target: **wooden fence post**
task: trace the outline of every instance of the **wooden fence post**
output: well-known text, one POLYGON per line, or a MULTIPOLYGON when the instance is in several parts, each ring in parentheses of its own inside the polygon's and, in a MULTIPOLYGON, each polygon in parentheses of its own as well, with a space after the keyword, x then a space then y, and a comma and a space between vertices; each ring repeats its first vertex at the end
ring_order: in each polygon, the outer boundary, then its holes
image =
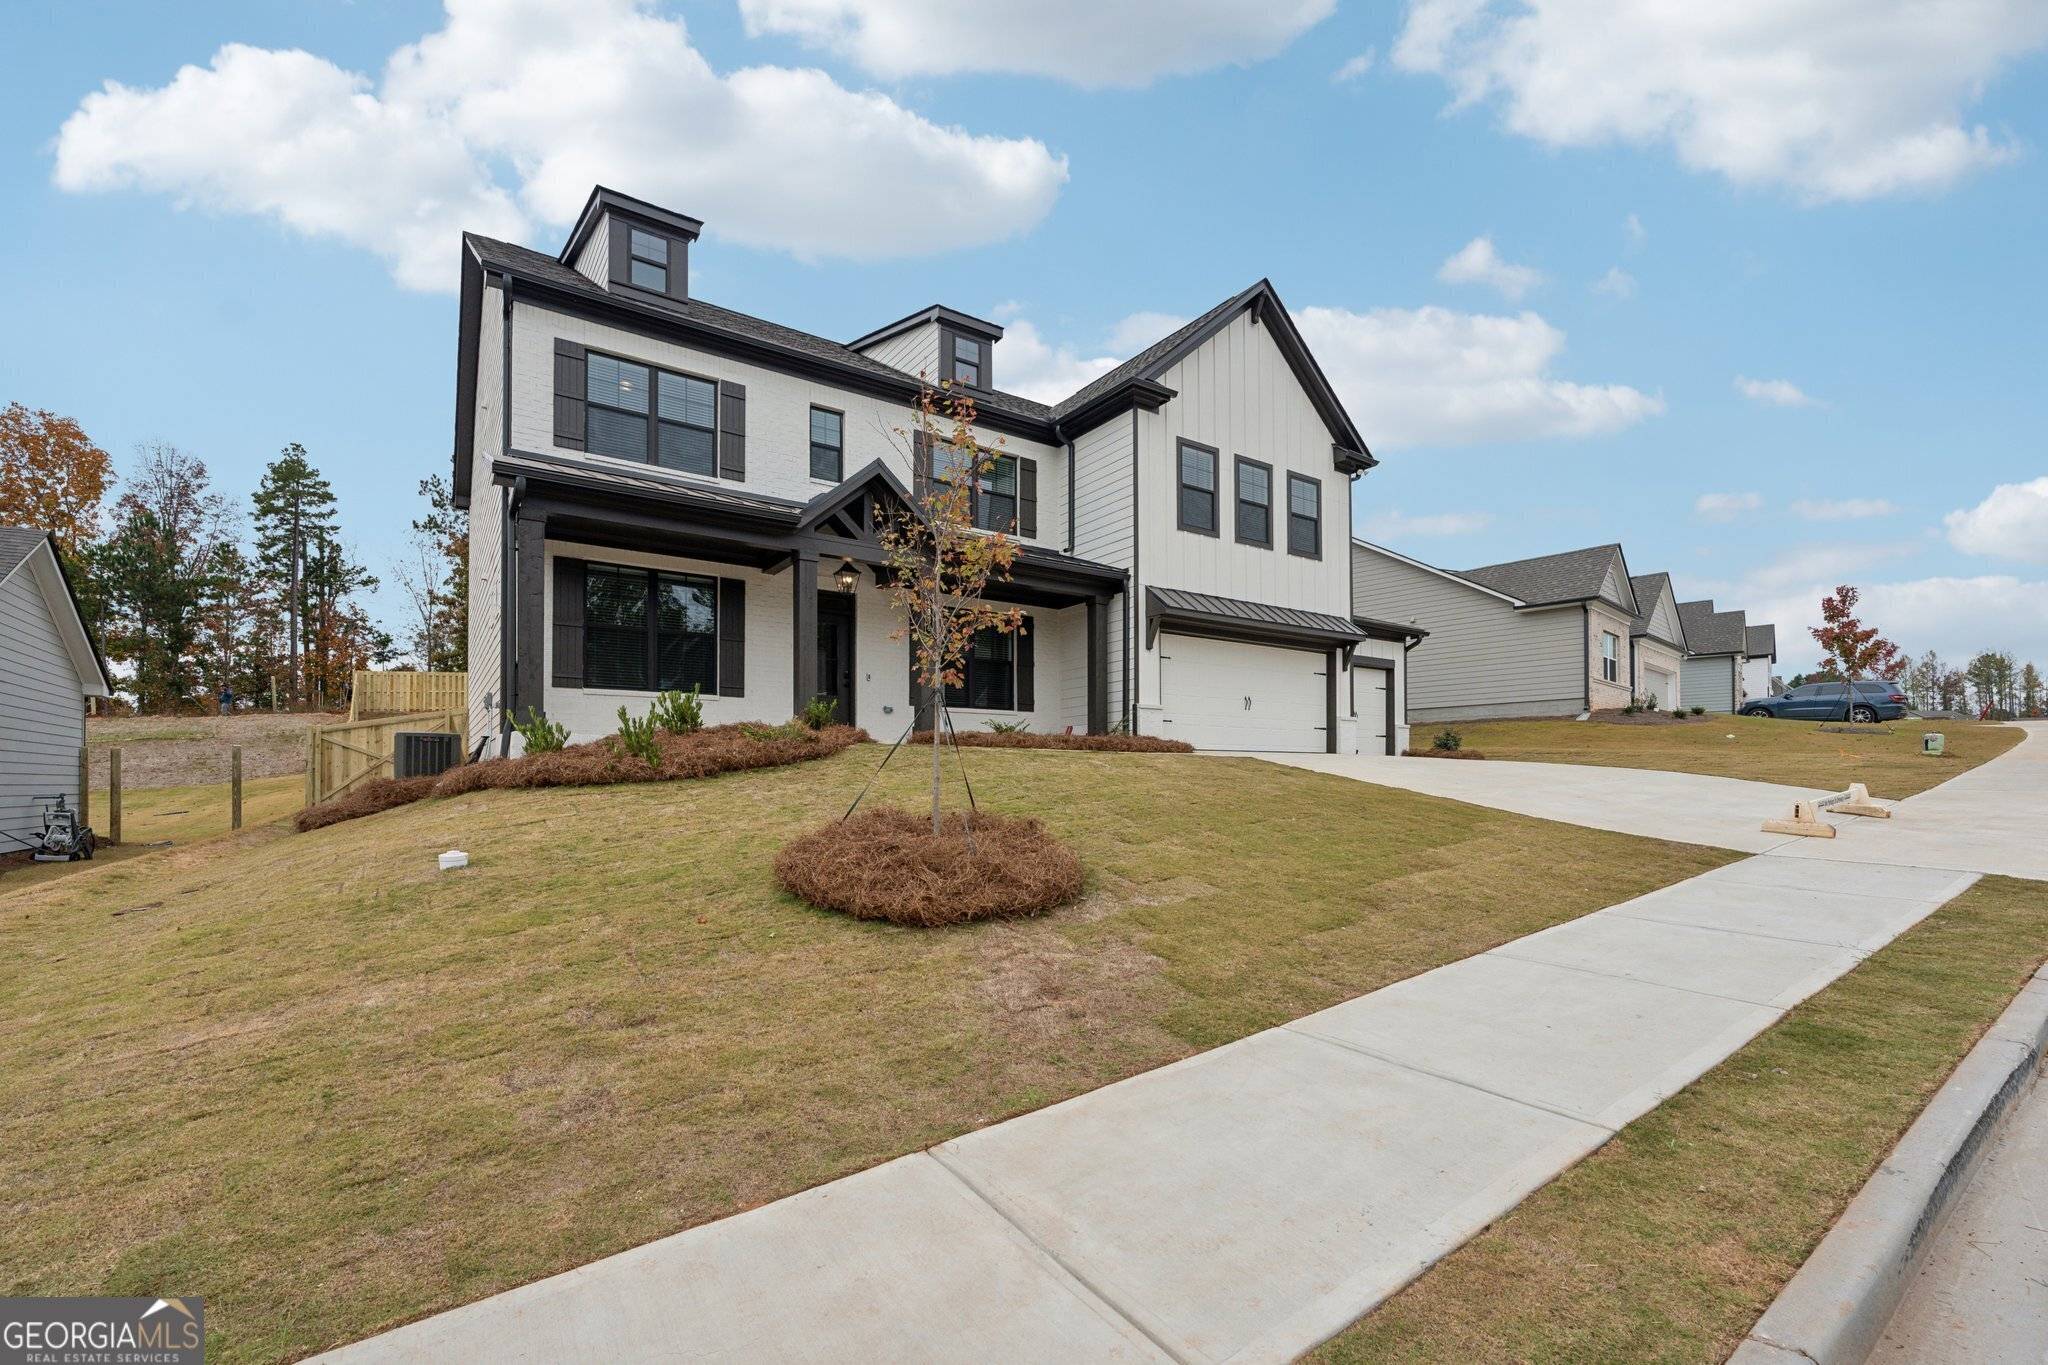
POLYGON ((90 827, 90 749, 82 745, 79 756, 79 779, 78 822, 81 827, 90 827))
POLYGON ((119 747, 109 749, 109 807, 108 826, 109 842, 118 845, 121 841, 122 792, 121 779, 121 751, 119 747))
POLYGON ((303 806, 310 808, 318 803, 318 783, 316 770, 319 758, 318 735, 318 726, 308 726, 306 733, 306 774, 303 806))
POLYGON ((242 826, 243 816, 243 773, 242 750, 241 746, 233 746, 231 753, 231 832, 239 830, 242 826))

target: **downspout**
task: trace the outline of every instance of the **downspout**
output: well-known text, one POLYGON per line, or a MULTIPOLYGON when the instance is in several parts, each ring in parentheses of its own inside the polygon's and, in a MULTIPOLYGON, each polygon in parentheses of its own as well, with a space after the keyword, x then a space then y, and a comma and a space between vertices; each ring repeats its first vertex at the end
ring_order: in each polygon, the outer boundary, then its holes
MULTIPOLYGON (((524 494, 524 477, 501 495, 500 560, 501 586, 501 648, 499 690, 499 740, 501 756, 510 756, 512 663, 517 623, 513 604, 514 566, 513 520, 516 500, 524 494)), ((512 277, 507 272, 499 272, 503 312, 501 332, 501 456, 509 456, 512 448, 512 335, 514 320, 512 277)))
POLYGON ((1143 625, 1136 617, 1134 599, 1141 586, 1139 473, 1140 465, 1140 427, 1138 410, 1134 407, 1132 411, 1133 446, 1132 515, 1132 574, 1131 589, 1125 597, 1125 625, 1126 639, 1124 653, 1126 724, 1128 734, 1137 735, 1137 698, 1135 692, 1134 656, 1137 644, 1137 632, 1143 625))
POLYGON ((1584 710, 1590 717, 1591 709, 1590 605, 1582 603, 1582 678, 1584 689, 1584 710))

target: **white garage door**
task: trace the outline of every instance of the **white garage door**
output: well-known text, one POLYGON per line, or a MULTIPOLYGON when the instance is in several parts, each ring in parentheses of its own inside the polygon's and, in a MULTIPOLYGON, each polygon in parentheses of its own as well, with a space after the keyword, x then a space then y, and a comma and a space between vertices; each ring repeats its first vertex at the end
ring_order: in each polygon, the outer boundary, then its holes
POLYGON ((1353 670, 1356 683, 1359 753, 1371 755, 1385 755, 1389 753, 1387 732, 1388 696, 1392 675, 1388 670, 1361 667, 1353 670))
POLYGON ((1665 670, 1645 667, 1645 692, 1660 707, 1668 709, 1673 705, 1677 696, 1677 689, 1673 675, 1665 670))
POLYGON ((1162 734, 1203 748, 1266 751, 1320 752, 1326 750, 1327 654, 1170 634, 1161 636, 1162 672, 1162 734))

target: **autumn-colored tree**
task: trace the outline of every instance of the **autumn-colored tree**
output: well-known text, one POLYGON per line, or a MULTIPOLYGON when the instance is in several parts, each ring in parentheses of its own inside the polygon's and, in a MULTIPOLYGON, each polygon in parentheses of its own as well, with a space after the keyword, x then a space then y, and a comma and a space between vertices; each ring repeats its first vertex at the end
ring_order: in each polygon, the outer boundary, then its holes
POLYGON ((0 525, 24 526, 53 532, 66 558, 78 564, 85 549, 100 537, 100 504, 112 480, 108 454, 89 439, 75 420, 46 410, 31 410, 13 401, 0 414, 0 525))
POLYGON ((946 689, 965 685, 967 654, 976 635, 984 631, 1010 633, 1022 629, 1022 612, 982 601, 989 583, 1007 579, 1019 547, 1004 530, 978 528, 974 521, 975 492, 981 480, 995 472, 997 452, 981 444, 974 435, 975 405, 965 394, 926 387, 917 399, 911 427, 899 433, 910 441, 914 475, 912 506, 905 512, 883 518, 878 533, 888 571, 888 587, 893 604, 905 620, 894 636, 908 639, 915 682, 929 693, 932 740, 932 832, 936 838, 941 828, 941 751, 946 689))
MULTIPOLYGON (((1863 677, 1894 679, 1908 666, 1909 659, 1896 644, 1881 637, 1876 627, 1865 626, 1855 614, 1861 591, 1845 583, 1823 599, 1821 609, 1824 624, 1809 631, 1824 652, 1823 672, 1838 676, 1852 685, 1863 677)), ((1854 720, 1853 695, 1848 718, 1854 720)))

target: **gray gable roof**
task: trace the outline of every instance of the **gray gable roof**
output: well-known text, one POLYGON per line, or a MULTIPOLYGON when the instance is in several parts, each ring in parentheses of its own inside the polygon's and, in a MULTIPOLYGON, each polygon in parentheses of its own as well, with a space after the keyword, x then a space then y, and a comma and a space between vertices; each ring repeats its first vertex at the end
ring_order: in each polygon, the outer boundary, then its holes
POLYGON ((1717 612, 1711 598, 1678 604, 1681 622, 1686 634, 1689 655, 1698 656, 1745 653, 1746 644, 1746 621, 1744 611, 1717 612))
POLYGON ((1745 652, 1749 657, 1776 659, 1775 628, 1774 624, 1746 626, 1745 637, 1745 652))
MULTIPOLYGON (((97 672, 102 690, 98 695, 112 696, 112 679, 94 633, 86 621, 53 534, 42 529, 0 526, 0 580, 5 578, 23 565, 39 547, 48 544, 71 611, 71 617, 97 672)), ((54 613, 56 604, 52 601, 50 605, 54 613)), ((65 628, 60 621, 60 632, 65 628)))
POLYGON ((47 540, 47 533, 36 529, 0 526, 0 578, 4 578, 23 563, 35 549, 47 540))
POLYGON ((1459 576, 1522 601, 1526 605, 1547 605, 1600 598, 1607 572, 1621 552, 1619 545, 1610 544, 1458 571, 1459 576))
MULTIPOLYGON (((1631 576, 1630 585, 1638 607, 1632 626, 1632 635, 1651 635, 1651 618, 1662 594, 1671 589, 1669 573, 1663 572, 1631 576)), ((1682 618, 1679 622, 1679 634, 1684 635, 1682 618)), ((1667 642, 1683 646, 1685 641, 1681 640, 1667 642)))

